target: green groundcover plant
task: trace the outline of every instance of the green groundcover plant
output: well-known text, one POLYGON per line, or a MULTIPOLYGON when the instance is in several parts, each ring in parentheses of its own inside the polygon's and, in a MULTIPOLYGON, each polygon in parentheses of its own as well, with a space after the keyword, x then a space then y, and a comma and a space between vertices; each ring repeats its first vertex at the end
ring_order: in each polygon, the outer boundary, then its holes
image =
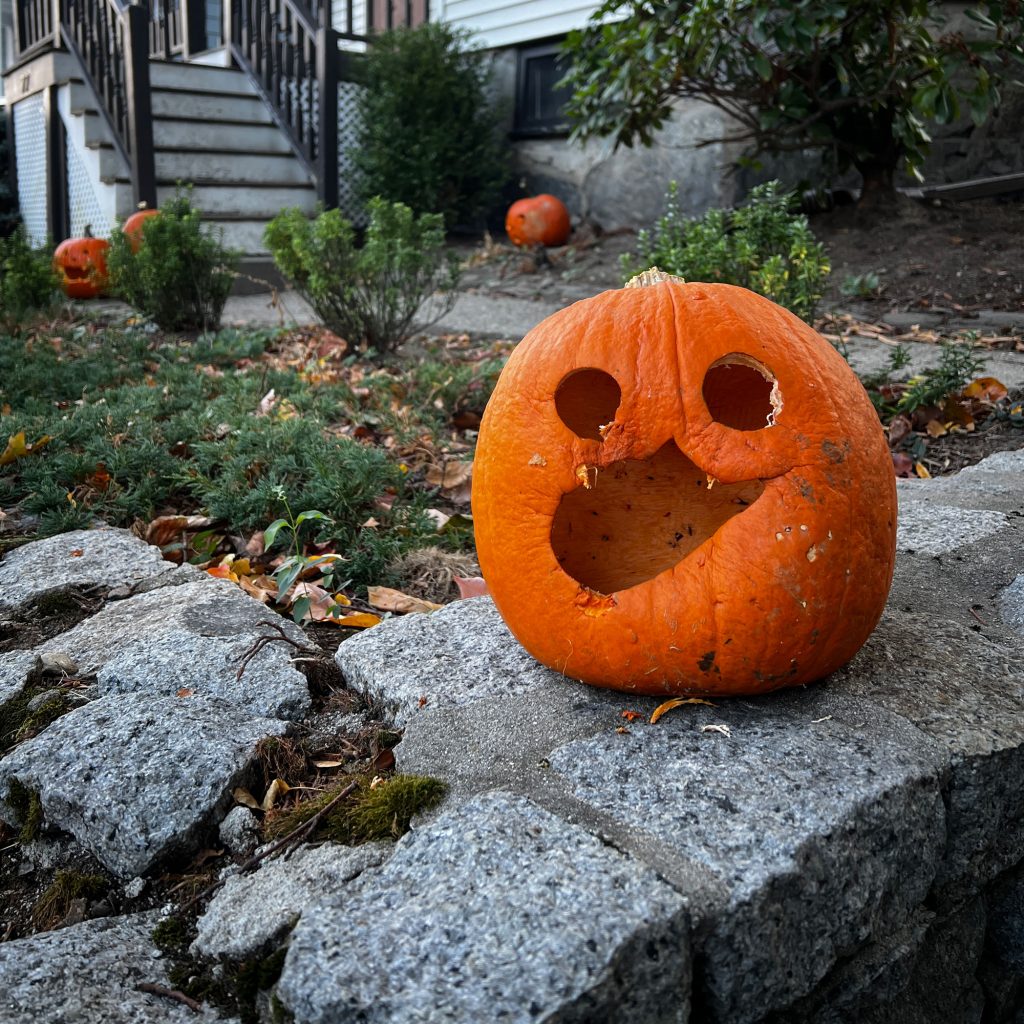
POLYGON ((18 333, 25 319, 34 312, 50 307, 58 299, 57 278, 52 266, 52 256, 49 246, 33 249, 22 226, 18 226, 8 237, 0 237, 0 331, 12 334, 18 333))

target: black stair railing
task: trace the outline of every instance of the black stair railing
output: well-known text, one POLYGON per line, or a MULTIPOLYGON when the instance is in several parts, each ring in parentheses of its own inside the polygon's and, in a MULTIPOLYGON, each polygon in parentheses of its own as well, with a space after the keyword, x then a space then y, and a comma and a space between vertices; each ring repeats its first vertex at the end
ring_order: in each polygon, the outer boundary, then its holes
POLYGON ((156 195, 149 72, 149 16, 146 8, 118 0, 59 0, 60 40, 78 60, 88 83, 99 100, 101 113, 110 128, 117 148, 130 167, 134 202, 156 206, 156 195))
POLYGON ((330 25, 330 5, 322 4, 318 21, 300 0, 228 0, 224 8, 227 42, 234 60, 249 76, 280 127, 288 134, 296 153, 315 180, 319 199, 330 208, 338 203, 338 99, 339 35, 330 25))
POLYGON ((147 7, 149 14, 149 53, 153 58, 168 60, 177 57, 187 59, 192 55, 206 49, 205 4, 203 0, 142 0, 142 5, 147 7))

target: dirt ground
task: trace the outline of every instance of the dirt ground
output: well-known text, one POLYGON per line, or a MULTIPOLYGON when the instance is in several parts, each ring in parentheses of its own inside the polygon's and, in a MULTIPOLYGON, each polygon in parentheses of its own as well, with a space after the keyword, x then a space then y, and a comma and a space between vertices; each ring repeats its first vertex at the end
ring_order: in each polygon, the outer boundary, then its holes
MULTIPOLYGON (((890 311, 948 313, 967 320, 980 309, 1024 314, 1024 198, 1011 200, 988 199, 938 203, 902 199, 889 209, 864 210, 845 206, 810 216, 811 229, 827 248, 833 267, 822 310, 867 303, 877 318, 890 311), (843 294, 856 279, 876 275, 879 287, 858 295, 843 294)), ((460 289, 522 298, 572 301, 624 283, 619 258, 636 247, 633 231, 596 236, 585 226, 575 232, 568 246, 548 250, 539 257, 513 248, 503 238, 459 245, 459 255, 469 262, 460 289)))
POLYGON ((843 207, 811 217, 812 231, 828 247, 833 269, 825 304, 842 306, 848 299, 841 290, 856 277, 875 273, 880 284, 875 304, 879 312, 920 310, 969 314, 985 309, 1024 313, 1024 201, 985 199, 959 202, 924 203, 907 199, 888 211, 862 211, 855 207, 843 207))

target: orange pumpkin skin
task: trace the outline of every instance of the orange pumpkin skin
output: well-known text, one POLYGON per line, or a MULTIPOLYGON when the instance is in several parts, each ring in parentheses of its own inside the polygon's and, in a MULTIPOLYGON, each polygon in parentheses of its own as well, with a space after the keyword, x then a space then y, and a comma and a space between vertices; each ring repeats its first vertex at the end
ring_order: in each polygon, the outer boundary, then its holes
POLYGON ((53 265, 60 279, 61 287, 68 297, 78 299, 92 298, 102 294, 107 284, 106 254, 110 244, 104 239, 92 237, 87 228, 85 237, 68 239, 62 242, 54 252, 53 265))
POLYGON ((154 209, 141 209, 127 218, 122 226, 122 232, 128 237, 132 253, 137 253, 142 244, 144 224, 147 219, 158 215, 158 211, 154 209))
POLYGON ((896 492, 889 451, 876 413, 858 379, 830 344, 792 314, 756 294, 730 285, 665 283, 611 291, 567 307, 535 327, 513 352, 484 414, 474 466, 473 514, 480 565, 496 605, 514 635, 537 660, 565 675, 599 686, 647 694, 756 694, 820 679, 849 661, 882 615, 895 560, 896 492), (746 390, 759 397, 756 423, 730 397, 746 390), (576 423, 581 409, 601 414, 598 426, 576 423), (766 367, 775 385, 752 373, 748 364, 766 367), (617 404, 604 375, 614 378, 622 394, 617 404))
POLYGON ((532 246, 536 245, 553 246, 563 245, 568 240, 571 230, 569 214, 563 203, 553 195, 543 194, 534 197, 518 200, 509 208, 506 218, 506 231, 511 242, 518 246, 532 246))

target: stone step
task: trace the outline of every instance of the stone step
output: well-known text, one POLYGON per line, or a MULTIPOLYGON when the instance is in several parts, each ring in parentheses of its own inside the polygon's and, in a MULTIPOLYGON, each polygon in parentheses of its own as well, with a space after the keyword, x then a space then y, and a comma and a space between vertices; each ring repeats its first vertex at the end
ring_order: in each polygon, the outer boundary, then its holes
POLYGON ((282 131, 272 124, 235 123, 160 117, 153 120, 154 144, 161 149, 187 148, 220 152, 273 153, 291 154, 292 150, 289 142, 282 131))
MULTIPOLYGON (((266 187, 202 181, 195 182, 192 194, 193 203, 208 219, 255 220, 274 217, 280 210, 291 207, 297 207, 311 214, 315 211, 317 201, 316 190, 311 186, 274 186, 266 187)), ((177 189, 176 182, 166 181, 158 185, 157 193, 158 205, 163 205, 174 196, 177 189)))
POLYGON ((285 185, 310 185, 310 179, 306 170, 293 154, 253 154, 202 152, 160 149, 154 154, 157 179, 181 180, 186 182, 198 180, 221 181, 232 184, 285 185))
POLYGON ((151 61, 149 66, 151 88, 155 90, 179 90, 248 96, 254 96, 255 92, 247 76, 241 70, 192 63, 151 61))
POLYGON ((173 90, 154 90, 151 97, 153 117, 169 117, 180 118, 184 116, 197 120, 242 122, 253 124, 274 124, 271 115, 263 103, 256 95, 230 94, 219 94, 173 90))

